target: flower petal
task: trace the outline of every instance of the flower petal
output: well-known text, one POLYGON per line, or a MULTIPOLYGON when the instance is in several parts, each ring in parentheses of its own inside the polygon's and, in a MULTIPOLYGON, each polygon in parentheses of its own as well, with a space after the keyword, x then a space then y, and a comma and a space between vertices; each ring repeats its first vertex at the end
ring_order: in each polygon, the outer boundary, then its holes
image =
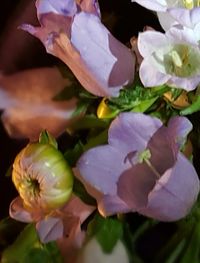
POLYGON ((116 193, 116 183, 119 177, 123 170, 130 166, 130 164, 124 162, 124 157, 119 151, 119 150, 109 145, 104 146, 100 146, 92 149, 83 154, 79 160, 77 164, 77 168, 78 168, 84 180, 91 185, 96 189, 102 193, 106 195, 106 194, 115 195, 116 193))
POLYGON ((139 213, 143 214, 150 217, 157 219, 161 221, 171 221, 178 220, 186 216, 189 212, 196 200, 199 192, 199 180, 196 172, 192 164, 181 154, 179 153, 177 161, 174 167, 166 171, 149 195, 149 199, 147 207, 140 210, 139 209, 139 213))
POLYGON ((166 0, 132 0, 132 2, 135 2, 142 6, 144 6, 144 7, 153 11, 158 11, 165 12, 167 8, 167 5, 166 0))
POLYGON ((47 243, 51 241, 57 240, 57 239, 62 237, 63 235, 63 229, 64 231, 62 220, 59 218, 49 217, 40 221, 36 224, 36 228, 39 236, 42 243, 47 243))
POLYGON ((177 144, 179 148, 183 145, 188 134, 192 129, 192 124, 187 118, 183 117, 175 116, 177 117, 173 117, 169 120, 168 127, 168 131, 170 138, 174 138, 173 139, 177 144))
POLYGON ((121 199, 129 206, 131 210, 135 211, 147 205, 149 192, 152 190, 156 182, 156 176, 150 168, 145 164, 137 164, 130 169, 125 171, 120 177, 117 184, 118 188, 118 194, 121 199))
POLYGON ((9 213, 10 217, 16 219, 14 220, 20 221, 25 223, 29 223, 33 222, 32 216, 31 215, 28 211, 24 209, 23 204, 22 198, 18 197, 11 202, 9 209, 9 213))
POLYGON ((177 8, 169 8, 167 11, 172 17, 182 25, 190 28, 194 28, 200 21, 200 7, 196 7, 190 10, 190 9, 185 8, 181 8, 175 7, 177 8))
POLYGON ((39 19, 42 27, 33 27, 29 25, 22 25, 22 28, 40 39, 46 47, 47 52, 58 57, 69 66, 80 82, 87 90, 96 95, 101 96, 117 96, 120 89, 125 85, 131 82, 134 78, 135 62, 135 58, 130 50, 111 35, 110 33, 101 22, 99 17, 90 10, 92 5, 96 9, 98 9, 97 1, 81 2, 82 8, 87 11, 76 12, 72 20, 72 17, 61 14, 57 14, 57 11, 43 14, 39 19), (91 12, 93 13, 88 13, 87 7, 91 12))
POLYGON ((176 77, 174 76, 169 79, 168 84, 173 87, 180 88, 185 89, 183 90, 190 91, 196 89, 200 82, 200 75, 197 75, 197 76, 189 78, 184 78, 176 77))
POLYGON ((148 57, 142 61, 139 72, 140 78, 142 82, 145 87, 153 87, 165 84, 170 79, 170 75, 162 73, 153 65, 152 64, 152 59, 148 57))
POLYGON ((166 45, 167 41, 167 39, 165 35, 159 32, 153 31, 154 30, 150 30, 142 33, 139 33, 138 40, 138 47, 139 51, 143 57, 149 56, 150 55, 159 48, 161 48, 166 45))
POLYGON ((111 124, 109 130, 109 144, 118 149, 126 154, 124 157, 131 152, 144 150, 146 147, 148 142, 151 137, 156 131, 156 130, 162 126, 162 122, 157 118, 150 117, 146 115, 139 113, 134 113, 121 113, 111 124))
POLYGON ((53 97, 63 90, 63 88, 70 85, 69 80, 63 78, 57 68, 42 68, 36 69, 28 70, 11 75, 0 76, 0 108, 4 111, 2 117, 3 122, 8 132, 12 137, 19 138, 27 137, 32 140, 38 139, 39 134, 41 130, 46 129, 55 136, 60 135, 65 129, 72 119, 72 114, 76 108, 77 100, 74 98, 68 101, 54 101, 53 97))

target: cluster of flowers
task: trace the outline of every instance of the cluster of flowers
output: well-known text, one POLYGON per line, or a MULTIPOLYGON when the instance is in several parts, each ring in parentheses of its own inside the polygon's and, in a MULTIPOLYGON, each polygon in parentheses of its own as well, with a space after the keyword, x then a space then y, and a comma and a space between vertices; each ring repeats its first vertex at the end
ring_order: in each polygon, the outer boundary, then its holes
MULTIPOLYGON (((172 1, 168 0, 144 0, 132 1, 156 12, 165 33, 161 33, 151 29, 139 34, 135 53, 114 38, 101 22, 100 10, 97 0, 85 0, 81 1, 69 0, 37 0, 36 4, 38 17, 41 27, 35 27, 25 24, 20 27, 41 40, 47 51, 62 60, 72 71, 85 89, 96 96, 105 97, 117 97, 121 89, 128 84, 133 82, 136 69, 138 66, 140 79, 145 87, 154 87, 166 84, 171 87, 190 91, 196 89, 200 81, 200 12, 199 1, 193 0, 172 1)), ((178 116, 171 118, 165 126, 160 119, 146 115, 142 113, 123 112, 113 120, 108 131, 108 144, 93 148, 85 152, 77 162, 74 172, 78 179, 82 181, 88 193, 96 199, 99 212, 104 216, 114 215, 120 213, 137 212, 148 217, 163 221, 173 221, 181 219, 188 214, 196 200, 199 192, 199 181, 198 176, 190 160, 186 158, 182 152, 188 134, 192 129, 192 125, 187 118, 178 116)), ((68 230, 68 237, 72 238, 80 232, 80 224, 95 208, 82 204, 88 213, 75 224, 75 230, 69 229, 64 222, 70 217, 77 218, 77 214, 73 215, 74 198, 70 197, 73 181, 72 172, 54 145, 39 143, 31 143, 23 150, 16 159, 13 172, 13 180, 20 196, 11 203, 10 214, 13 218, 26 222, 37 221, 37 229, 41 239, 44 243, 59 238, 68 230)), ((46 123, 48 129, 56 135, 60 133, 66 125, 71 117, 69 111, 65 114, 67 104, 58 103, 54 112, 55 122, 46 123), (59 118, 58 130, 56 122, 59 118)), ((8 98, 8 94, 1 90, 5 105, 4 120, 10 128, 9 119, 10 113, 17 108, 20 112, 26 108, 27 102, 19 107, 16 102, 8 98)), ((70 105, 71 112, 75 107, 77 101, 73 100, 70 105)), ((54 106, 49 102, 48 113, 53 112, 54 106)), ((29 138, 35 138, 38 131, 34 135, 31 131, 29 138)), ((43 114, 42 108, 36 114, 43 114)))

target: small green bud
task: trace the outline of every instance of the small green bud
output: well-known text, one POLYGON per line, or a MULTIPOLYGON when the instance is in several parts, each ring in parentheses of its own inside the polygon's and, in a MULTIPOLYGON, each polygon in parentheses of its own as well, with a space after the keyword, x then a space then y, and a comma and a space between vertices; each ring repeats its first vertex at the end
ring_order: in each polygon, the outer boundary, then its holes
POLYGON ((24 207, 31 212, 35 210, 40 210, 45 214, 50 213, 51 211, 64 205, 71 195, 73 186, 73 175, 71 169, 68 165, 63 156, 62 153, 50 144, 30 143, 16 156, 13 166, 12 179, 17 190, 24 203, 24 207))

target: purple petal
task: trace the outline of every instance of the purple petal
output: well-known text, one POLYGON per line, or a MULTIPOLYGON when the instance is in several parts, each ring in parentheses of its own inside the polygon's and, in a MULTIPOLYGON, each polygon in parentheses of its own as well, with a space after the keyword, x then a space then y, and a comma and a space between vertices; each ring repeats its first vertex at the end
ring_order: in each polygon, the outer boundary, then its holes
POLYGON ((37 0, 36 3, 37 11, 39 19, 40 18, 42 14, 49 13, 53 13, 62 15, 67 16, 71 16, 71 17, 75 15, 77 11, 76 1, 72 0, 62 1, 64 0, 55 0, 57 1, 51 0, 37 0))
POLYGON ((157 130, 149 141, 147 148, 148 149, 149 149, 151 153, 151 157, 149 160, 160 176, 168 169, 174 166, 174 164, 176 161, 178 150, 178 148, 175 141, 175 138, 170 136, 171 135, 168 131, 168 129, 164 126, 163 126, 157 130))
POLYGON ((92 73, 95 78, 99 81, 105 94, 110 95, 117 95, 119 90, 122 86, 127 84, 133 80, 134 74, 134 69, 135 59, 131 53, 131 51, 113 37, 107 29, 103 25, 100 21, 98 17, 91 15, 82 12, 75 16, 72 26, 71 39, 72 43, 76 49, 80 52, 81 57, 86 64, 88 68, 92 73))
POLYGON ((179 148, 183 145, 188 134, 192 129, 192 124, 187 118, 183 117, 175 116, 177 117, 173 117, 169 120, 168 127, 168 131, 170 138, 174 138, 173 139, 177 144, 179 148))
POLYGON ((106 216, 115 215, 113 214, 122 213, 127 213, 131 211, 130 207, 122 200, 117 196, 105 195, 100 199, 98 201, 98 209, 101 215, 106 216))
POLYGON ((139 113, 129 113, 121 113, 111 124, 109 130, 109 144, 118 149, 125 154, 124 159, 128 153, 137 151, 141 151, 145 149, 149 140, 154 133, 162 126, 162 122, 158 119, 139 113))
POLYGON ((167 11, 170 15, 182 25, 190 28, 194 28, 200 21, 200 7, 196 7, 190 10, 186 8, 169 8, 167 11))
POLYGON ((79 169, 81 176, 85 181, 91 185, 96 189, 105 195, 107 194, 114 195, 116 194, 116 183, 121 173, 131 165, 124 162, 124 157, 119 150, 109 145, 101 146, 92 149, 83 154, 79 160, 77 164, 77 168, 79 169))
POLYGON ((196 172, 192 164, 181 154, 179 154, 177 161, 174 167, 166 171, 164 175, 160 178, 156 185, 149 195, 149 199, 148 206, 145 208, 138 211, 147 216, 163 221, 171 221, 178 220, 184 217, 188 214, 196 200, 199 192, 199 180, 196 172))
POLYGON ((156 176, 150 168, 145 164, 138 164, 136 165, 130 169, 125 171, 120 177, 118 181, 118 195, 130 208, 130 209, 134 211, 139 209, 147 205, 149 192, 152 190, 156 182, 156 176))
POLYGON ((10 217, 18 221, 24 222, 25 223, 29 223, 33 222, 33 220, 31 214, 26 210, 24 208, 22 199, 20 197, 16 197, 11 203, 9 209, 9 213, 10 217))
POLYGON ((46 218, 40 221, 36 224, 36 228, 39 236, 42 243, 47 243, 51 241, 57 240, 57 239, 62 237, 63 235, 63 224, 61 219, 60 218, 48 217, 50 218, 46 218))
POLYGON ((197 76, 189 78, 182 78, 173 76, 173 77, 170 78, 168 82, 169 85, 174 86, 177 88, 181 88, 187 91, 190 91, 196 89, 200 82, 200 76, 197 76))

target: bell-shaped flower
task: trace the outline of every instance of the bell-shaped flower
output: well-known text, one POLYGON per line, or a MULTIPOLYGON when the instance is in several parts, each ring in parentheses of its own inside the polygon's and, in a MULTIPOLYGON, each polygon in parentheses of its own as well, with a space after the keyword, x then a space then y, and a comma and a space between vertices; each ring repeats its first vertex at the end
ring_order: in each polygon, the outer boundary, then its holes
POLYGON ((164 30, 168 30, 173 26, 179 24, 186 27, 190 28, 194 28, 199 22, 200 24, 200 2, 197 0, 179 0, 175 1, 171 0, 132 0, 132 2, 135 2, 153 11, 156 11, 158 16, 159 21, 164 30))
POLYGON ((47 52, 61 59, 72 71, 85 89, 94 94, 100 96, 117 96, 120 89, 125 85, 132 81, 134 77, 135 58, 130 49, 125 46, 112 36, 111 34, 101 22, 97 0, 85 0, 81 1, 69 0, 64 1, 62 0, 57 1, 49 0, 37 0, 36 5, 38 18, 42 27, 35 27, 25 24, 20 27, 27 31, 41 40, 46 48, 47 52))
POLYGON ((160 120, 140 113, 121 113, 111 124, 109 131, 108 145, 104 145, 91 149, 82 155, 77 164, 80 174, 79 176, 84 183, 89 193, 97 199, 99 212, 104 216, 119 213, 134 211, 153 218, 163 221, 171 221, 180 219, 187 215, 197 198, 199 191, 199 180, 196 171, 191 163, 179 150, 183 145, 185 139, 192 126, 190 122, 184 117, 175 117, 170 120, 167 127, 163 125, 160 120))
POLYGON ((52 135, 57 136, 64 132, 67 126, 69 126, 73 119, 72 115, 76 108, 77 104, 77 100, 75 97, 67 101, 56 101, 52 99, 66 87, 71 85, 69 79, 64 79, 58 69, 54 68, 38 68, 20 72, 10 75, 0 75, 0 109, 4 111, 1 117, 4 125, 9 135, 15 138, 28 138, 31 140, 37 140, 41 131, 45 129, 49 131, 52 135))
POLYGON ((143 58, 139 71, 141 82, 147 87, 152 87, 160 85, 167 83, 170 87, 181 88, 187 91, 194 90, 198 85, 200 81, 200 49, 198 43, 199 39, 199 35, 194 30, 188 29, 181 29, 174 27, 168 31, 164 34, 159 32, 153 31, 147 31, 139 34, 138 41, 138 48, 140 53, 143 58))

